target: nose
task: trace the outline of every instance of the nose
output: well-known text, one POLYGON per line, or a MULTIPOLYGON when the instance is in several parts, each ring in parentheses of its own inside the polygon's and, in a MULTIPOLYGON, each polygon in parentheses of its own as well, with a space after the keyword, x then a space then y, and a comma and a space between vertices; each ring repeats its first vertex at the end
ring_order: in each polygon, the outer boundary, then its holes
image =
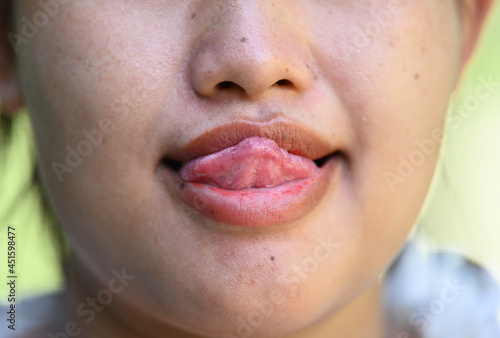
MULTIPOLYGON (((308 89, 311 83, 312 76, 308 60, 310 55, 303 32, 292 24, 297 21, 280 13, 280 8, 275 4, 282 2, 276 1, 272 7, 269 1, 246 1, 237 7, 232 0, 230 5, 217 7, 221 12, 213 14, 218 18, 203 26, 190 60, 191 85, 196 94, 211 99, 229 93, 243 97, 249 100, 255 100, 270 94, 275 95, 299 95, 308 89)), ((283 1, 283 6, 290 6, 289 1, 283 1)))

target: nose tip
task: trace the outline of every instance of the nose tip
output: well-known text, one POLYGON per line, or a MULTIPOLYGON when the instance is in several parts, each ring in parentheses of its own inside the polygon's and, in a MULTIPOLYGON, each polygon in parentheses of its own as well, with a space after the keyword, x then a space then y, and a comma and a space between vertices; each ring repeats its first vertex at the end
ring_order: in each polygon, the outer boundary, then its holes
POLYGON ((191 83, 194 92, 205 98, 213 98, 225 94, 232 94, 247 99, 254 100, 270 94, 277 95, 291 95, 303 92, 310 86, 312 78, 308 62, 309 53, 300 32, 290 26, 279 21, 274 14, 266 13, 262 10, 254 10, 250 13, 235 13, 235 17, 227 18, 216 27, 205 27, 205 33, 200 35, 195 53, 191 55, 190 63, 191 83), (268 17, 274 15, 273 19, 268 17))

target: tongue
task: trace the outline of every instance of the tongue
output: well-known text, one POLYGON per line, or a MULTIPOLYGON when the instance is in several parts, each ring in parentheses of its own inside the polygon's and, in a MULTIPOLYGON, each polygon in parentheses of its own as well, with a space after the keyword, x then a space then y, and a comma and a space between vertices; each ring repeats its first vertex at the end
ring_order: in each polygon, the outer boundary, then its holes
POLYGON ((291 154, 281 148, 273 141, 267 138, 259 137, 250 137, 236 145, 215 153, 195 159, 184 164, 179 173, 183 181, 201 183, 217 186, 224 189, 237 190, 248 188, 268 188, 280 185, 290 181, 306 178, 311 176, 319 170, 313 161, 304 157, 291 154))

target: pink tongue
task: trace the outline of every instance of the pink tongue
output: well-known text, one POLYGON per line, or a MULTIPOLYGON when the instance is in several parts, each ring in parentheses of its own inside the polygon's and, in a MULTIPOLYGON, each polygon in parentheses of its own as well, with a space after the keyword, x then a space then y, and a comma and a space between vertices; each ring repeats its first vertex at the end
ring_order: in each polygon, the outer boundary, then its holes
POLYGON ((304 157, 291 154, 281 148, 273 141, 267 138, 259 137, 250 137, 236 145, 218 152, 192 160, 184 164, 180 170, 180 176, 184 181, 201 183, 214 185, 224 189, 237 190, 248 188, 274 187, 290 181, 310 177, 319 169, 313 161, 304 157))

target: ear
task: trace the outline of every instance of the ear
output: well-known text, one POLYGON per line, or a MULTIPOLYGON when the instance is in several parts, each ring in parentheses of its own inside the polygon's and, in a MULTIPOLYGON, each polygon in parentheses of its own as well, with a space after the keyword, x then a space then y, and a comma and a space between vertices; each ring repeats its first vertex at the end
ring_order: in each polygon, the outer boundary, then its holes
POLYGON ((466 65, 473 53, 476 46, 486 18, 494 0, 458 0, 459 12, 461 17, 463 37, 462 58, 462 69, 466 65))
POLYGON ((15 63, 15 54, 12 46, 8 38, 8 35, 11 31, 10 5, 2 4, 0 6, 0 107, 2 110, 2 114, 9 116, 18 110, 23 106, 23 102, 15 63))

